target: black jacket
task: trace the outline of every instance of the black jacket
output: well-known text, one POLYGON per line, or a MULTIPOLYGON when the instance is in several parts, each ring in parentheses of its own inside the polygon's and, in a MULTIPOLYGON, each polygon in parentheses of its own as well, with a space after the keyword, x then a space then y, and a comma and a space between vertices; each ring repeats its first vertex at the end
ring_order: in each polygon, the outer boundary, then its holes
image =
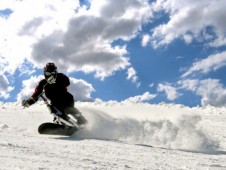
POLYGON ((57 83, 52 84, 48 84, 46 80, 44 79, 41 80, 35 89, 35 91, 32 96, 33 99, 37 101, 40 94, 44 91, 45 94, 48 99, 50 99, 51 103, 56 106, 60 107, 73 106, 74 104, 74 99, 72 95, 67 91, 67 88, 70 84, 69 78, 65 75, 62 73, 57 73, 56 82, 57 83))

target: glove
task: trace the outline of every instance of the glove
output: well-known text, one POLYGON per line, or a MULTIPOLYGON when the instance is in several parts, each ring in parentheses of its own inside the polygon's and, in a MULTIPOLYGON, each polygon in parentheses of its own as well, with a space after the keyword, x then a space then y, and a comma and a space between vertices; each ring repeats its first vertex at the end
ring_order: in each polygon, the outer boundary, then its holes
POLYGON ((29 100, 23 100, 22 102, 22 106, 27 107, 28 107, 34 103, 35 103, 35 100, 32 98, 27 99, 29 100))
POLYGON ((27 107, 31 106, 30 105, 29 101, 27 100, 23 100, 22 102, 22 106, 27 107))
POLYGON ((56 77, 52 76, 50 76, 47 80, 47 81, 49 84, 53 84, 56 83, 56 77))

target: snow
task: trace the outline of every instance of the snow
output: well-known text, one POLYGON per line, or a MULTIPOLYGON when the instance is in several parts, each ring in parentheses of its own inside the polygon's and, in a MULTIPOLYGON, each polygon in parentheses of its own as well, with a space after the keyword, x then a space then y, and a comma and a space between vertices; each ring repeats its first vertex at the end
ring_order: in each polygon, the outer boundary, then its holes
POLYGON ((182 105, 170 104, 162 104, 132 103, 126 102, 122 103, 112 102, 76 102, 76 107, 83 112, 84 116, 90 121, 87 127, 70 137, 43 135, 38 134, 37 129, 41 123, 52 121, 52 117, 47 108, 41 101, 28 108, 21 107, 20 103, 0 103, 0 170, 60 170, 65 169, 69 170, 80 169, 163 169, 178 169, 189 170, 193 169, 214 170, 226 169, 226 108, 217 108, 209 106, 205 107, 196 107, 190 108, 182 105))

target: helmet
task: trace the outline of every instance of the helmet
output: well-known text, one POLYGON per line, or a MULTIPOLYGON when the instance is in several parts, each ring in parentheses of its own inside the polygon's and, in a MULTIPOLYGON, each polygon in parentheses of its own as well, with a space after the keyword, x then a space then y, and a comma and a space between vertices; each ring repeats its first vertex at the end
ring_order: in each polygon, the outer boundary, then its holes
POLYGON ((57 68, 55 64, 53 63, 47 63, 44 68, 44 75, 46 79, 52 76, 56 77, 57 73, 57 68))
POLYGON ((44 68, 44 72, 52 72, 57 71, 57 68, 55 64, 53 63, 47 63, 45 67, 44 68))

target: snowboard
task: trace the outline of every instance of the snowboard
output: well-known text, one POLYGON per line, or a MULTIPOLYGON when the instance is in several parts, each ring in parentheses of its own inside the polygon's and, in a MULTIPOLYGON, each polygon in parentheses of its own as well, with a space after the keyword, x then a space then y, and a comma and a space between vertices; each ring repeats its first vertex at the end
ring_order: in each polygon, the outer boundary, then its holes
POLYGON ((72 136, 70 135, 73 135, 77 130, 78 132, 78 127, 63 125, 52 123, 44 123, 39 126, 38 131, 40 134, 53 135, 72 136))

